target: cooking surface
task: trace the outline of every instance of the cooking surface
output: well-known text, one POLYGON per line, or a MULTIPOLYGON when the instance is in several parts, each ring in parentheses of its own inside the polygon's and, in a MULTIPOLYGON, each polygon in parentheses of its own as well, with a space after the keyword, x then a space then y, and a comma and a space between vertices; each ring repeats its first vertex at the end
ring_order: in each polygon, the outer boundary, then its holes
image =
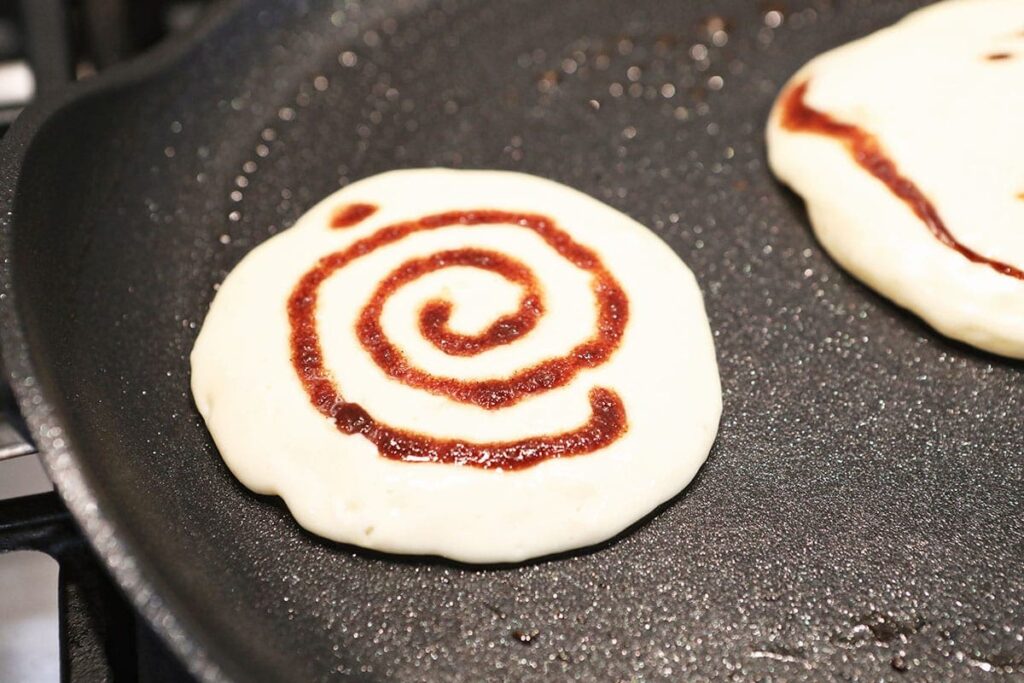
POLYGON ((945 341, 838 270, 813 241, 801 203, 770 178, 761 133, 773 97, 786 78, 812 55, 892 22, 918 4, 909 2, 789 2, 780 15, 745 0, 700 3, 394 2, 319 4, 297 17, 268 1, 253 3, 165 76, 131 88, 94 96, 59 115, 44 129, 24 171, 17 208, 16 254, 35 261, 14 276, 35 356, 53 369, 39 378, 65 397, 67 434, 107 516, 139 554, 138 565, 188 627, 239 677, 318 678, 339 672, 403 679, 677 678, 897 678, 961 680, 1024 667, 1022 366, 945 341), (605 547, 523 566, 479 569, 434 560, 384 557, 321 541, 301 531, 277 500, 250 495, 224 468, 190 400, 187 357, 216 285, 245 253, 341 184, 388 169, 432 165, 519 170, 553 178, 607 202, 657 231, 698 275, 716 340, 726 406, 717 444, 696 482, 653 517, 605 547))

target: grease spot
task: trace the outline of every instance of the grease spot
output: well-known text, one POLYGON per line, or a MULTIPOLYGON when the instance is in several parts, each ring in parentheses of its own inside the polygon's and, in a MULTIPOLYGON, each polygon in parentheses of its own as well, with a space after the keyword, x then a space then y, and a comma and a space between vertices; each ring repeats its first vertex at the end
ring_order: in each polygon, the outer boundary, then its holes
POLYGON ((519 629, 516 629, 511 632, 512 637, 522 645, 530 646, 539 633, 537 630, 527 631, 519 629))

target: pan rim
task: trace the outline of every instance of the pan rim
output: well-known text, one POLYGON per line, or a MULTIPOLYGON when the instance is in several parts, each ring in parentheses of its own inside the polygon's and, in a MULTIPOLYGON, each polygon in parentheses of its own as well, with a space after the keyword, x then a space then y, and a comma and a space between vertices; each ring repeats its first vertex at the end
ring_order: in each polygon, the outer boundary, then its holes
POLYGON ((23 166, 39 133, 57 114, 103 93, 119 90, 152 79, 182 61, 199 48, 207 38, 248 4, 248 0, 223 0, 207 9, 192 29, 167 38, 152 49, 89 80, 75 83, 52 92, 40 94, 18 117, 0 143, 0 257, 0 350, 3 360, 4 380, 9 384, 34 441, 44 467, 57 492, 98 557, 134 607, 194 677, 207 683, 218 683, 245 680, 238 668, 203 630, 183 614, 182 608, 166 598, 168 593, 133 542, 125 521, 108 510, 102 510, 90 478, 80 465, 80 454, 67 437, 67 422, 63 415, 62 400, 46 377, 45 365, 28 343, 26 321, 19 310, 19 297, 13 281, 13 261, 9 257, 15 229, 13 211, 23 166))

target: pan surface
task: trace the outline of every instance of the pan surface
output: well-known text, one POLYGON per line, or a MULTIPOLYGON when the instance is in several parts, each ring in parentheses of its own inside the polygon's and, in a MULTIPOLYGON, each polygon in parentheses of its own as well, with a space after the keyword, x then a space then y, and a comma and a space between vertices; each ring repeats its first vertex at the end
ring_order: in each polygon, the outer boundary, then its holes
POLYGON ((919 2, 815 0, 768 6, 744 0, 709 2, 582 2, 419 0, 288 3, 254 0, 212 23, 175 57, 166 53, 25 115, 5 142, 4 336, 14 386, 62 495, 126 591, 197 675, 206 680, 319 680, 348 675, 366 679, 453 680, 872 679, 965 680, 1024 670, 1024 451, 1022 366, 946 341, 839 270, 812 239, 802 205, 767 172, 761 131, 773 97, 786 78, 813 55, 897 20, 919 2), (717 444, 697 480, 681 495, 621 538, 590 551, 514 567, 472 568, 428 558, 391 558, 321 541, 301 531, 278 501, 244 491, 224 467, 190 400, 187 357, 217 283, 250 248, 284 228, 337 186, 388 169, 432 165, 520 170, 552 178, 604 200, 657 231, 695 271, 703 289, 719 355, 725 410, 717 444))

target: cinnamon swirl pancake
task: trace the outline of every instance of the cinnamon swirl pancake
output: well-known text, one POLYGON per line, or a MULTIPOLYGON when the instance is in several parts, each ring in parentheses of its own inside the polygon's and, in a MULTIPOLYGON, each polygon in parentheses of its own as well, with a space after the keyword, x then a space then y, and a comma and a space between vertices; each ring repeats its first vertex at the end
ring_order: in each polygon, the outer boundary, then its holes
POLYGON ((349 185, 311 209, 296 225, 250 252, 220 286, 192 353, 192 390, 197 405, 228 467, 253 491, 281 495, 300 525, 327 538, 389 552, 441 555, 468 562, 509 562, 585 546, 608 539, 684 488, 708 455, 720 419, 721 395, 711 334, 696 280, 677 255, 645 227, 593 198, 548 180, 517 173, 431 169, 389 172, 349 185))

